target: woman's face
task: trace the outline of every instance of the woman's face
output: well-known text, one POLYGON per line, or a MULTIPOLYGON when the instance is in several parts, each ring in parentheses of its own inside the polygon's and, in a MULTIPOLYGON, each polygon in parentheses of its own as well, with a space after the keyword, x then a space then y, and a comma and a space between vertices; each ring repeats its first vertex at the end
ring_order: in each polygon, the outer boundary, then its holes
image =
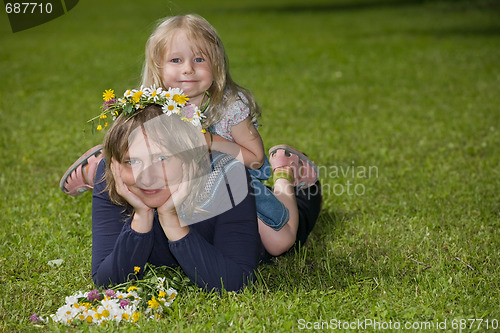
POLYGON ((155 142, 150 141, 144 132, 139 132, 129 143, 129 149, 122 162, 122 178, 124 183, 128 188, 132 192, 148 206, 152 208, 157 208, 164 204, 177 189, 182 180, 183 170, 183 163, 179 158, 172 155, 167 148, 155 142))

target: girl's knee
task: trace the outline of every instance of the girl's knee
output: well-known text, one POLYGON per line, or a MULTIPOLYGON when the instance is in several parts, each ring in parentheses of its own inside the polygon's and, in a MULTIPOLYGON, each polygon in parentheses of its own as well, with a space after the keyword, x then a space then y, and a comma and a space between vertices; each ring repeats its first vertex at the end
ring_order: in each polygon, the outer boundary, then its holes
POLYGON ((286 237, 280 237, 270 244, 269 243, 266 247, 267 252, 273 256, 278 256, 283 254, 286 252, 294 245, 295 241, 295 237, 291 237, 287 234, 286 237))

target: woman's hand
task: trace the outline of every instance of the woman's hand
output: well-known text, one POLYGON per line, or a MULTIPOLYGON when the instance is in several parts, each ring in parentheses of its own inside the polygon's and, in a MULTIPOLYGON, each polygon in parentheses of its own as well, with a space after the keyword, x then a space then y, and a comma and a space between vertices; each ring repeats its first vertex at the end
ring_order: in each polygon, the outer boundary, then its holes
POLYGON ((154 216, 154 209, 149 207, 139 198, 135 194, 130 191, 123 181, 121 174, 123 173, 121 171, 122 165, 117 161, 113 159, 112 160, 110 167, 113 177, 115 181, 115 185, 117 193, 131 205, 134 210, 134 215, 131 226, 133 230, 143 233, 149 232, 151 229, 154 216))
POLYGON ((182 166, 183 172, 182 180, 178 186, 171 194, 170 198, 161 206, 157 208, 160 223, 168 239, 174 241, 184 237, 189 231, 189 227, 185 225, 182 225, 177 214, 177 210, 181 207, 189 192, 190 186, 189 187, 190 181, 194 175, 193 165, 187 166, 184 162, 182 166))

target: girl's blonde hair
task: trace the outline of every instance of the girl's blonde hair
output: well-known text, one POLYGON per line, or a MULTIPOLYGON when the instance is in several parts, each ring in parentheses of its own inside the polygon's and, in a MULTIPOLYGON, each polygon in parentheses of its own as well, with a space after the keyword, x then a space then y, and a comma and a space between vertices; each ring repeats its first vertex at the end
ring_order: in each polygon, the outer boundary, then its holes
POLYGON ((210 23, 200 16, 193 14, 188 15, 168 17, 160 21, 157 27, 151 35, 146 44, 145 57, 145 62, 143 70, 143 80, 142 85, 164 87, 161 77, 161 67, 173 36, 175 32, 181 29, 186 32, 187 38, 197 44, 200 53, 207 58, 210 63, 214 80, 208 92, 210 99, 205 113, 206 117, 203 127, 207 128, 221 120, 228 106, 239 99, 248 106, 253 122, 260 116, 260 108, 250 91, 236 84, 232 79, 229 70, 229 62, 222 42, 216 31, 210 23))
POLYGON ((174 114, 167 116, 159 105, 150 105, 130 116, 119 115, 104 137, 103 154, 107 162, 104 177, 107 184, 104 191, 108 191, 111 201, 116 204, 124 206, 131 211, 132 207, 117 193, 115 180, 111 171, 111 161, 115 160, 122 164, 129 149, 129 142, 133 142, 133 136, 141 132, 145 133, 150 141, 162 145, 168 149, 169 153, 182 160, 184 164, 183 172, 194 171, 189 180, 189 194, 182 205, 183 215, 192 215, 197 209, 198 196, 206 181, 206 176, 210 170, 208 150, 206 146, 200 142, 200 130, 191 124, 182 120, 178 115, 174 114))

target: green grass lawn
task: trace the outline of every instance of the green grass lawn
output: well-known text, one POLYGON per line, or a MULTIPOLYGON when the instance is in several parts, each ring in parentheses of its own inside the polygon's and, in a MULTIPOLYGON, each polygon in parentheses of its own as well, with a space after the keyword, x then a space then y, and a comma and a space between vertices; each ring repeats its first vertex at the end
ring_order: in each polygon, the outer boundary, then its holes
MULTIPOLYGON (((250 1, 102 1, 82 1, 67 14, 43 25, 13 34, 4 11, 0 16, 0 199, 0 332, 40 330, 28 321, 31 313, 51 314, 64 303, 64 296, 93 288, 90 269, 91 251, 91 195, 69 198, 58 189, 58 181, 66 169, 82 152, 101 141, 103 135, 92 135, 86 121, 98 113, 103 89, 121 91, 139 83, 144 45, 157 19, 173 14, 195 12, 207 18, 218 30, 227 48, 234 80, 253 91, 264 110, 260 129, 266 148, 285 142, 304 151, 320 165, 324 192, 323 211, 306 247, 259 267, 257 282, 240 293, 213 294, 191 289, 181 293, 170 317, 160 322, 139 322, 144 332, 228 330, 241 331, 299 331, 320 326, 332 329, 340 322, 370 321, 385 324, 435 325, 426 331, 436 331, 439 323, 451 332, 461 319, 478 319, 467 322, 465 331, 482 331, 500 321, 500 231, 500 5, 498 1, 396 1, 376 0, 250 1), (48 260, 64 259, 62 266, 52 269, 48 260)), ((135 332, 139 326, 130 324, 121 328, 135 332)), ((110 324, 99 331, 113 331, 118 327, 110 324)), ((49 326, 47 330, 60 331, 61 327, 49 326)), ((96 328, 81 326, 78 331, 96 328)))

